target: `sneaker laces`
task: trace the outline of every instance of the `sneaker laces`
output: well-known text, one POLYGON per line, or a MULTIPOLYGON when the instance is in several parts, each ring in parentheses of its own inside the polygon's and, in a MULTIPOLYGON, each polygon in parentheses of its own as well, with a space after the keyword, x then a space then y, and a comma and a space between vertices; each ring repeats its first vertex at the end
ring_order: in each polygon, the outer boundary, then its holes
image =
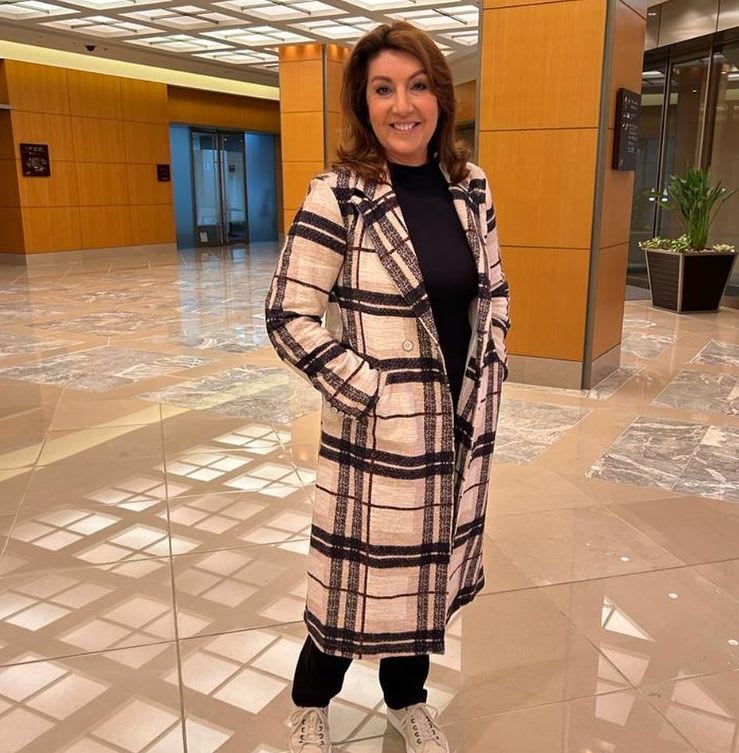
POLYGON ((295 731, 301 744, 308 744, 320 747, 324 746, 326 742, 325 737, 326 728, 321 713, 316 709, 299 709, 293 713, 290 720, 293 727, 297 726, 295 731))
POLYGON ((431 707, 425 704, 417 704, 409 710, 405 719, 405 726, 410 727, 416 741, 419 745, 427 741, 432 741, 442 745, 443 741, 434 720, 437 712, 431 707))

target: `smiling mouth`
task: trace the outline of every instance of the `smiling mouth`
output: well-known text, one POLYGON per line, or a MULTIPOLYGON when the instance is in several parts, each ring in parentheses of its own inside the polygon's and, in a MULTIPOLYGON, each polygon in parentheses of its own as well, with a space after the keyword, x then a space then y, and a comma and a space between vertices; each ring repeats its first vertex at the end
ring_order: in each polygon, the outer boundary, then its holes
POLYGON ((402 133, 409 132, 421 124, 418 122, 414 122, 410 123, 394 123, 390 126, 395 130, 402 133))

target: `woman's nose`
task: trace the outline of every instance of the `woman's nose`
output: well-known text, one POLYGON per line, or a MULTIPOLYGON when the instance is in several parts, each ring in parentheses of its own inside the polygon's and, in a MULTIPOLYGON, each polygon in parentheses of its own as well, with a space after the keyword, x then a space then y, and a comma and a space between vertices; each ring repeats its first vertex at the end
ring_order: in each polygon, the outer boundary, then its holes
POLYGON ((407 93, 402 91, 399 91, 394 98, 393 108, 398 114, 409 113, 412 109, 412 104, 407 93))

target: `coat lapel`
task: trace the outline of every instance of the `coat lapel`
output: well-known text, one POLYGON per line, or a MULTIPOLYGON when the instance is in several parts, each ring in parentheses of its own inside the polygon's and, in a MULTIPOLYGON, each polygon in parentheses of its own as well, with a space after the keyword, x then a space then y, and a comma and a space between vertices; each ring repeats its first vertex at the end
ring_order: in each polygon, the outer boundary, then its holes
POLYGON ((450 176, 442 166, 442 172, 447 180, 455 208, 474 258, 478 274, 478 291, 475 316, 478 334, 487 332, 487 320, 489 305, 489 268, 480 209, 480 202, 484 205, 484 186, 472 186, 468 178, 456 184, 450 183, 450 176))
POLYGON ((418 260, 407 230, 406 224, 401 212, 395 192, 389 182, 379 183, 360 179, 350 199, 364 218, 364 231, 382 263, 402 294, 403 298, 435 342, 439 340, 418 260))
MULTIPOLYGON (((389 181, 383 182, 364 181, 359 179, 350 199, 364 218, 364 231, 382 263, 397 286, 407 303, 436 343, 439 339, 417 256, 412 244, 396 195, 389 181)), ((455 209, 474 257, 478 273, 477 324, 478 332, 486 318, 489 286, 487 259, 482 231, 480 213, 470 189, 469 179, 449 186, 455 209)), ((442 168, 445 177, 449 183, 449 174, 442 168)))

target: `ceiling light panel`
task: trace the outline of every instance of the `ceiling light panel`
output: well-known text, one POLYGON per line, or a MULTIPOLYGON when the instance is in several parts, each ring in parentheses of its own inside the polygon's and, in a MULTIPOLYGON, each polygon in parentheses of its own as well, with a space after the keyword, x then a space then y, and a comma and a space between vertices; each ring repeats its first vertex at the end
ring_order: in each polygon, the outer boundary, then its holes
POLYGON ((197 53, 193 56, 206 59, 221 63, 228 63, 234 65, 247 65, 272 70, 277 68, 279 64, 279 59, 276 55, 250 50, 240 50, 231 50, 203 53, 197 53))
POLYGON ((323 38, 330 41, 351 41, 378 25, 377 21, 364 17, 352 17, 338 20, 314 20, 291 24, 295 28, 323 38))
POLYGON ((186 30, 197 29, 206 29, 224 25, 233 25, 242 24, 244 20, 197 6, 186 6, 159 8, 152 8, 130 12, 125 12, 120 15, 143 21, 173 28, 186 30))
POLYGON ((439 0, 345 0, 345 2, 371 12, 374 11, 393 11, 405 8, 417 8, 428 5, 438 4, 439 0))
POLYGON ((265 25, 259 25, 202 33, 206 36, 221 40, 225 42, 247 46, 259 46, 306 42, 315 41, 311 38, 288 30, 265 25))
POLYGON ((386 14, 392 18, 400 20, 405 20, 427 31, 432 31, 457 28, 461 26, 477 27, 479 23, 479 7, 472 5, 460 5, 456 6, 448 6, 441 8, 401 11, 386 14))
POLYGON ((73 18, 42 23, 42 25, 69 31, 107 38, 112 38, 155 33, 156 29, 116 18, 104 16, 91 16, 83 18, 73 18))
POLYGON ((140 6, 161 3, 163 0, 66 0, 64 1, 76 6, 80 6, 96 10, 105 10, 136 6, 140 6))
POLYGON ((78 11, 65 7, 35 0, 6 0, 0 2, 0 18, 4 18, 12 20, 23 20, 41 17, 45 18, 51 16, 77 13, 78 11))
POLYGON ((266 0, 225 0, 213 4, 221 7, 260 19, 272 22, 288 21, 330 16, 344 14, 342 10, 319 0, 299 0, 295 2, 291 0, 280 1, 266 0))
POLYGON ((478 30, 468 30, 443 34, 442 36, 447 39, 460 45, 471 47, 478 44, 479 36, 478 30))
POLYGON ((156 50, 163 50, 169 52, 192 53, 229 49, 231 46, 201 37, 198 37, 184 34, 174 34, 172 35, 163 35, 141 39, 126 40, 127 42, 150 48, 156 50))

